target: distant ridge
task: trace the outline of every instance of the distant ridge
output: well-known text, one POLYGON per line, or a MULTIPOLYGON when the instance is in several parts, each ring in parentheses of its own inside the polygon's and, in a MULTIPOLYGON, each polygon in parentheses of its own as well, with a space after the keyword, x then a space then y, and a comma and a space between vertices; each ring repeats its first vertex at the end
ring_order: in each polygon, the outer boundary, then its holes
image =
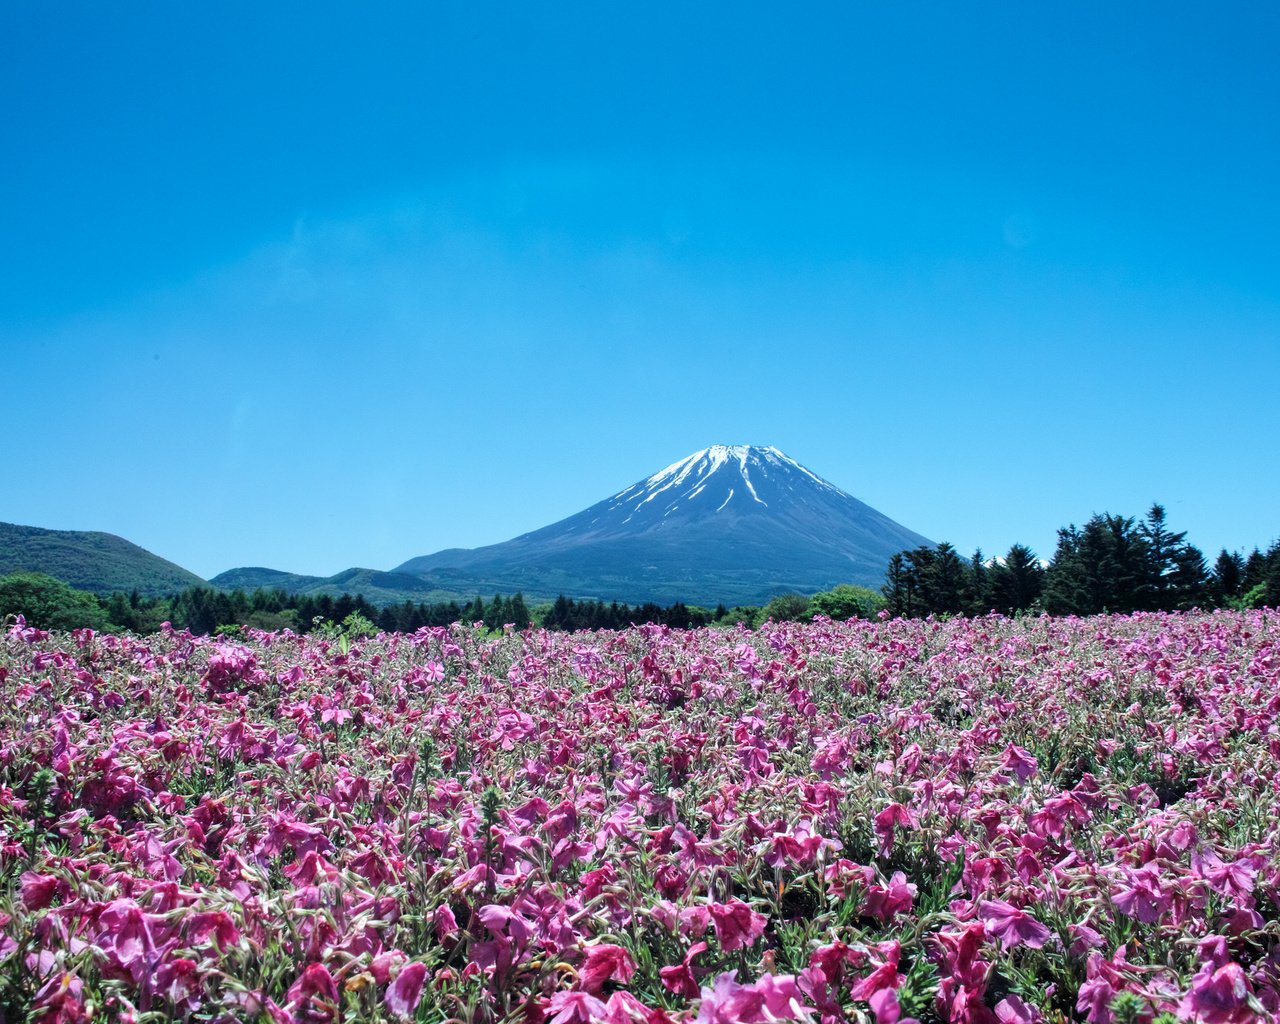
POLYGON ((62 531, 0 522, 0 575, 18 571, 40 572, 60 580, 75 588, 101 594, 138 591, 141 596, 163 596, 192 587, 209 585, 201 577, 120 537, 102 532, 62 531))
MULTIPOLYGON (((406 599, 415 603, 446 601, 464 596, 463 592, 442 588, 438 583, 420 576, 362 568, 350 568, 329 577, 322 577, 290 573, 262 567, 241 567, 228 570, 212 578, 209 583, 223 590, 240 590, 251 592, 259 588, 266 590, 280 589, 292 594, 308 596, 359 594, 371 603, 380 606, 403 603, 406 599)), ((489 597, 494 592, 491 588, 484 596, 489 597)))
POLYGON ((393 572, 429 577, 438 585, 467 591, 569 595, 632 602, 757 604, 785 591, 814 592, 845 582, 879 588, 890 557, 896 552, 933 543, 841 490, 774 447, 715 445, 692 454, 579 513, 506 542, 475 549, 450 549, 407 560, 393 572))

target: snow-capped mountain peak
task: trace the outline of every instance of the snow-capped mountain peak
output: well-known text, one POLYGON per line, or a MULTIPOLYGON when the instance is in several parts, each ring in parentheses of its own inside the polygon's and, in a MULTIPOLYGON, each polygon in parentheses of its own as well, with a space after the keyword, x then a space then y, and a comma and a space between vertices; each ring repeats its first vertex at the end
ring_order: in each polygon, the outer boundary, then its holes
POLYGON ((691 454, 617 494, 608 503, 608 513, 625 508, 636 514, 655 501, 665 516, 696 499, 715 497, 714 512, 742 511, 744 502, 768 508, 771 500, 783 499, 797 488, 816 487, 831 494, 848 497, 845 493, 772 446, 714 445, 691 454))
POLYGON ((781 591, 814 592, 844 581, 879 587, 891 554, 931 542, 842 491, 773 446, 713 445, 679 460, 627 488, 567 518, 499 544, 472 550, 451 549, 409 560, 394 571, 477 583, 478 588, 547 594, 561 592, 631 601, 760 602, 781 591))

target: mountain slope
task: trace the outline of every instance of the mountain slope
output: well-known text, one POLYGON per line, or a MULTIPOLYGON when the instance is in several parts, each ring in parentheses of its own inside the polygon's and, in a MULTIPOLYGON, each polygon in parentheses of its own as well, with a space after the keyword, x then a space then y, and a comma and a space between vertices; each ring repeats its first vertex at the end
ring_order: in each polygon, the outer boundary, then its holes
POLYGON ((693 454, 571 517, 506 542, 477 549, 452 549, 408 560, 393 571, 427 576, 444 586, 447 580, 484 579, 486 587, 529 594, 553 592, 628 601, 758 603, 784 591, 814 592, 845 582, 880 587, 888 559, 895 552, 931 542, 841 490, 772 447, 717 445, 693 454))
POLYGON ((0 575, 21 570, 42 572, 76 588, 102 594, 118 591, 128 593, 136 589, 142 596, 160 596, 177 592, 193 586, 207 586, 207 582, 187 570, 117 536, 101 532, 63 531, 0 523, 0 575))
MULTIPOLYGON (((415 603, 446 601, 459 598, 470 599, 478 591, 443 587, 435 581, 423 576, 360 568, 350 568, 329 577, 312 576, 259 567, 242 567, 228 570, 212 578, 210 582, 219 589, 230 590, 238 589, 248 592, 261 588, 267 590, 280 589, 292 594, 315 597, 326 594, 335 597, 346 594, 363 596, 369 602, 380 607, 409 600, 415 603)), ((480 591, 486 598, 494 593, 493 588, 480 591)))

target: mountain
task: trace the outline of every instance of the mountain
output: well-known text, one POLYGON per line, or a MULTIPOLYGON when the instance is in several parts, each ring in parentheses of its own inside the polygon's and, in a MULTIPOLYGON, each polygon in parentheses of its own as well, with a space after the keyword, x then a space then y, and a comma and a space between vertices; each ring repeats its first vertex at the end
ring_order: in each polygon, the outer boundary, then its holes
POLYGON ((933 543, 848 494, 773 447, 717 445, 695 453, 571 517, 506 542, 475 549, 450 549, 408 560, 392 572, 429 577, 440 588, 482 593, 523 591, 526 596, 558 594, 632 602, 757 604, 786 591, 815 592, 845 582, 879 588, 892 553, 933 543))
POLYGON ((0 523, 0 575, 23 570, 45 573, 78 589, 104 594, 119 591, 129 593, 136 589, 143 596, 163 596, 195 586, 207 586, 207 582, 187 570, 117 536, 101 532, 63 531, 0 523))
MULTIPOLYGON (((329 577, 309 576, 260 567, 243 567, 224 571, 210 580, 213 585, 224 590, 238 589, 249 592, 259 588, 266 590, 280 589, 292 594, 307 596, 359 594, 371 603, 380 607, 410 600, 416 604, 440 602, 462 597, 469 599, 475 595, 475 591, 466 592, 444 589, 431 580, 423 576, 361 568, 350 568, 329 577)), ((487 598, 495 592, 491 589, 483 594, 487 598)))

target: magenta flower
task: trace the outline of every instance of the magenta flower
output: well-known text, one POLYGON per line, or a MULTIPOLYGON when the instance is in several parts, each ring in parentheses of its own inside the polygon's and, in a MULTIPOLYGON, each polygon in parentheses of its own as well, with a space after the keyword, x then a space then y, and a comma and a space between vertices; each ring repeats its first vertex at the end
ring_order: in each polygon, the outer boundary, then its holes
POLYGON ((1037 1008, 1026 1003, 1016 994, 1011 993, 995 1005, 994 1009, 995 1015, 1000 1024, 1038 1024, 1043 1020, 1043 1016, 1037 1008))
POLYGON ((546 1008, 552 1015, 549 1024, 590 1024, 594 1020, 603 1020, 607 1012, 606 1004, 595 996, 583 991, 560 991, 551 996, 546 1008))
POLYGON ((1005 950, 1021 945, 1036 948, 1043 946, 1051 934, 1048 928, 1026 912, 1004 901, 992 900, 982 900, 977 911, 991 934, 1001 939, 1002 946, 1005 950))
POLYGON ((418 961, 412 961, 403 967, 386 991, 385 1000, 388 1010, 396 1016, 405 1019, 412 1017, 420 1001, 426 974, 426 966, 418 961))
POLYGON ((895 872, 887 885, 874 884, 868 887, 863 909, 864 913, 883 922, 887 922, 898 915, 910 913, 917 890, 915 885, 907 882, 905 874, 900 871, 895 872))
POLYGON ((605 982, 610 980, 626 984, 634 974, 636 969, 634 961, 628 951, 617 945, 602 943, 586 947, 585 961, 578 975, 578 983, 584 990, 593 994, 599 994, 605 982))
POLYGON ((890 804, 873 818, 873 829, 879 841, 879 856, 888 857, 892 850, 895 826, 913 826, 914 822, 907 808, 900 803, 895 802, 890 804))
POLYGON ((1149 864, 1137 869, 1122 869, 1122 879, 1113 892, 1112 899, 1117 909, 1143 923, 1152 924, 1158 922, 1163 913, 1170 908, 1172 901, 1162 882, 1158 867, 1149 864))
POLYGON ((699 941, 690 946, 681 964, 662 967, 659 971, 660 980, 664 987, 676 994, 691 998, 698 996, 700 989, 691 966, 693 958, 709 948, 706 942, 699 941))
POLYGON ((1252 987, 1239 964, 1232 962, 1215 969, 1210 964, 1203 967, 1193 979, 1191 988, 1178 1005, 1179 1012, 1194 1020, 1209 1024, 1244 1024, 1262 1019, 1260 1012, 1262 1008, 1252 997, 1252 987))
POLYGON ((1010 743, 1005 749, 1002 755, 1001 762, 1002 766, 1013 773, 1019 781, 1024 783, 1038 771, 1038 760, 1027 751, 1010 743))
POLYGON ((53 903, 55 899, 69 891, 65 883, 55 876, 40 874, 29 870, 23 872, 20 878, 20 885, 22 904, 29 910, 38 910, 46 908, 53 903))
POLYGON ((711 903, 707 908, 711 918, 711 922, 722 949, 727 952, 751 946, 762 935, 767 919, 742 901, 735 900, 727 904, 711 903))
POLYGON ((781 976, 765 975, 755 983, 744 985, 736 982, 736 971, 719 974, 712 988, 702 988, 697 1024, 762 1024, 790 1020, 807 1022, 812 1019, 811 1009, 804 1003, 804 996, 794 976, 781 976))
POLYGON ((291 1011, 295 1020, 309 1024, 327 1024, 336 1019, 338 994, 336 982, 326 967, 319 963, 311 963, 288 990, 287 1008, 291 1011))

